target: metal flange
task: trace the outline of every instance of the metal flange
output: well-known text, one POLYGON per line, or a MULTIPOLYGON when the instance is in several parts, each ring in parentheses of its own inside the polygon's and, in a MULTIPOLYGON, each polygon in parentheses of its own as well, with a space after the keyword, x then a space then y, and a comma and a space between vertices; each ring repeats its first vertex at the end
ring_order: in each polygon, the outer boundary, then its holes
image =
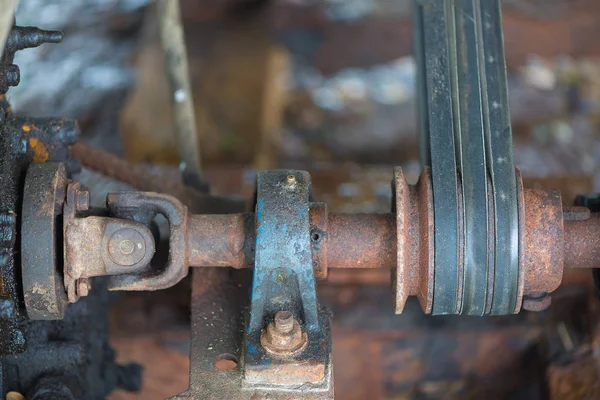
POLYGON ((35 320, 54 320, 64 318, 65 309, 68 302, 62 276, 60 270, 62 262, 62 251, 58 252, 58 237, 56 233, 60 231, 60 222, 59 218, 62 213, 68 181, 64 166, 60 163, 31 164, 26 176, 23 200, 21 230, 21 251, 23 294, 28 317, 35 320))

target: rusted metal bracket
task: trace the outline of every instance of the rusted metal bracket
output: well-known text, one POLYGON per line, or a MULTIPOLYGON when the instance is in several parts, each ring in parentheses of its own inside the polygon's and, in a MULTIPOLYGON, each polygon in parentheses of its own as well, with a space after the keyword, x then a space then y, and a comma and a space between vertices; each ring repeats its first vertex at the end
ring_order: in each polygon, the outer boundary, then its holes
POLYGON ((245 349, 243 363, 244 374, 243 385, 246 390, 273 391, 283 390, 304 393, 333 393, 329 315, 320 308, 317 300, 311 240, 309 211, 310 199, 310 176, 306 172, 281 170, 258 173, 256 215, 256 254, 249 320, 245 335, 245 349))

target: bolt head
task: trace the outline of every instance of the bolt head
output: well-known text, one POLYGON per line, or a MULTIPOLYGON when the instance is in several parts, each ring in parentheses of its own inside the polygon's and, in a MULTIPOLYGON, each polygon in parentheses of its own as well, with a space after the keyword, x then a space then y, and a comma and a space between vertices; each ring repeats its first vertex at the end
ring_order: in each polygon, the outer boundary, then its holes
POLYGON ((121 266, 133 266, 140 262, 144 257, 146 253, 146 243, 143 236, 137 231, 131 228, 122 228, 112 234, 108 241, 108 253, 113 262, 121 266))
POLYGON ((82 278, 77 281, 77 285, 76 292, 77 290, 77 295, 83 297, 88 296, 91 286, 90 281, 86 278, 82 278))
POLYGON ((77 191, 75 197, 75 207, 76 211, 85 211, 89 209, 90 201, 90 195, 88 191, 77 191))

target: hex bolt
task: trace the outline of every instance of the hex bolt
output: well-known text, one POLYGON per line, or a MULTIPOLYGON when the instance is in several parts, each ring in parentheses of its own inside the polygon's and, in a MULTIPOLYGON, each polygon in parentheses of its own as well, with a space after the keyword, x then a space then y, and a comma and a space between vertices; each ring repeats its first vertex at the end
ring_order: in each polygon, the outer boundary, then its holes
POLYGON ((276 313, 274 319, 261 333, 261 343, 264 349, 272 356, 276 358, 284 358, 296 356, 305 350, 308 344, 307 332, 303 332, 299 322, 295 319, 290 311, 284 310, 276 313))
POLYGON ((80 191, 78 190, 75 195, 75 207, 76 211, 85 211, 89 209, 90 199, 90 195, 88 191, 80 191))
POLYGON ((107 247, 109 255, 113 262, 121 266, 132 266, 140 262, 145 256, 147 247, 143 236, 136 230, 132 228, 121 228, 112 234, 107 243, 107 247))

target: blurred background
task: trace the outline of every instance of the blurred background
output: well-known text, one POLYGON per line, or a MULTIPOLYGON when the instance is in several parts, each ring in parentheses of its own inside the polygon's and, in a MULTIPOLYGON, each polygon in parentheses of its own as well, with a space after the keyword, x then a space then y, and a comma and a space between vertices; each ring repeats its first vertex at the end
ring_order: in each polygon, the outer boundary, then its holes
MULTIPOLYGON (((402 166, 410 182, 419 175, 415 101, 415 63, 412 57, 412 30, 410 0, 181 0, 203 170, 214 194, 245 198, 252 196, 255 170, 288 167, 310 170, 316 200, 328 202, 332 210, 344 212, 387 212, 391 207, 392 166, 402 166)), ((334 271, 320 289, 321 298, 334 312, 334 347, 336 399, 498 398, 600 398, 597 386, 594 332, 591 273, 569 271, 548 312, 497 318, 425 317, 415 303, 401 316, 393 316, 389 271, 334 271), (590 397, 568 397, 584 385, 590 397)), ((62 116, 79 119, 84 141, 133 162, 176 174, 178 162, 169 88, 166 79, 155 6, 148 0, 20 0, 17 24, 65 31, 62 45, 46 45, 16 54, 15 63, 21 66, 21 84, 7 93, 15 112, 35 116, 62 116)), ((503 17, 516 162, 528 187, 560 188, 566 203, 571 205, 576 194, 597 191, 600 185, 600 12, 597 0, 504 0, 503 17)), ((115 298, 111 318, 111 336, 119 361, 136 361, 145 367, 144 387, 139 395, 116 392, 110 399, 159 399, 185 391, 188 385, 189 315, 189 281, 164 292, 125 294, 115 298)), ((96 196, 92 201, 101 204, 106 192, 128 187, 85 168, 80 176, 96 196)))

